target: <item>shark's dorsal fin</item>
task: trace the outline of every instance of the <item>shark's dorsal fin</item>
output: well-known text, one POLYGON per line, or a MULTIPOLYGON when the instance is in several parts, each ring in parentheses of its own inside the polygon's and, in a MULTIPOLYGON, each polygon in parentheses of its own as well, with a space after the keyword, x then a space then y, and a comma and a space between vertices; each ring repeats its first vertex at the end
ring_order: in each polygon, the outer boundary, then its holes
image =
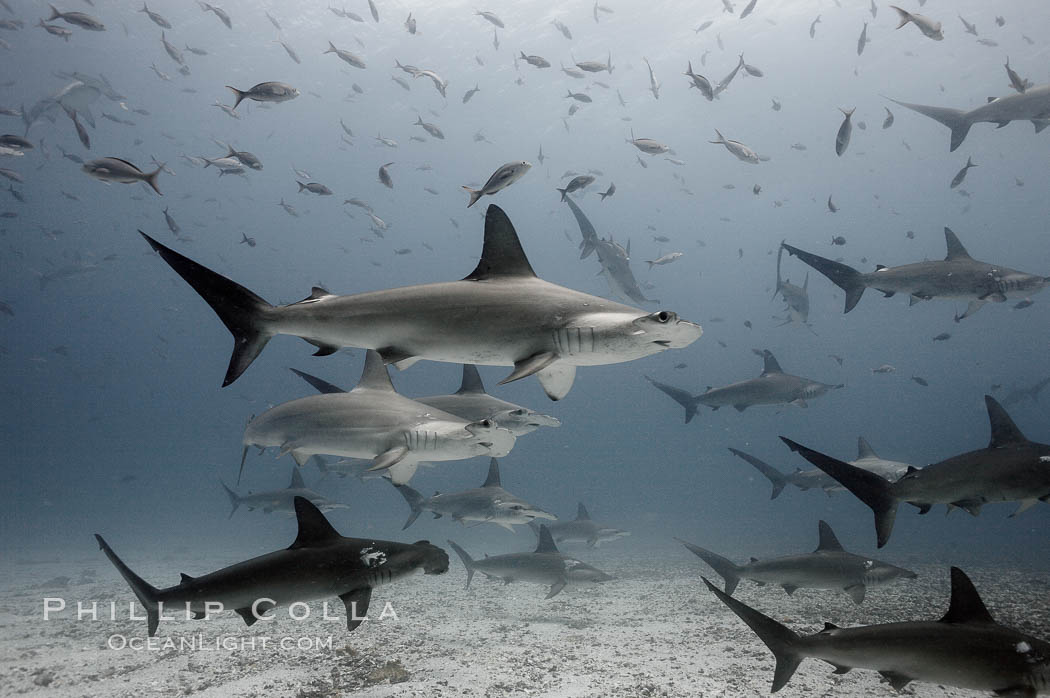
POLYGON ((456 394, 485 394, 485 388, 476 366, 469 364, 464 364, 461 386, 456 394))
POLYGON ((540 524, 539 539, 535 553, 557 553, 559 552, 547 526, 540 524))
POLYGON ((985 400, 991 428, 991 436, 988 448, 997 448, 1026 443, 1029 442, 1001 405, 991 395, 986 395, 985 400))
POLYGON ((340 534, 336 531, 317 507, 307 499, 303 497, 295 496, 294 501, 294 506, 298 523, 298 535, 289 549, 295 549, 325 545, 341 538, 340 534))
POLYGON ((351 392, 367 389, 395 392, 386 366, 380 353, 374 350, 367 350, 365 362, 361 378, 358 383, 351 392))
POLYGON ((762 375, 766 375, 772 373, 783 373, 782 369, 773 354, 768 350, 763 350, 762 354, 764 361, 764 365, 762 375))
POLYGON ((947 253, 945 261, 949 261, 961 259, 972 259, 953 231, 945 226, 944 231, 946 241, 947 253))
POLYGON ((496 458, 491 458, 487 478, 481 487, 501 487, 500 471, 498 462, 496 458))
POLYGON ((845 551, 838 540, 829 524, 822 520, 818 523, 819 538, 819 542, 815 552, 826 551, 845 551))
POLYGON ((946 623, 995 623, 994 619, 988 611, 971 581, 963 571, 956 567, 951 567, 951 598, 949 610, 939 622, 946 623))
POLYGON ((536 276, 525 254, 513 225, 503 210, 495 205, 490 205, 486 211, 483 252, 476 268, 463 280, 479 281, 510 277, 532 277, 536 276))
POLYGON ((879 457, 870 445, 862 435, 858 439, 858 460, 873 458, 877 459, 879 457))
POLYGON ((180 584, 184 584, 189 583, 194 581, 193 577, 185 573, 180 573, 180 584))
POLYGON ((292 469, 291 480, 288 489, 305 489, 305 483, 298 467, 292 469))
POLYGON ((577 515, 576 520, 590 520, 590 516, 584 504, 581 501, 578 505, 578 511, 577 515))

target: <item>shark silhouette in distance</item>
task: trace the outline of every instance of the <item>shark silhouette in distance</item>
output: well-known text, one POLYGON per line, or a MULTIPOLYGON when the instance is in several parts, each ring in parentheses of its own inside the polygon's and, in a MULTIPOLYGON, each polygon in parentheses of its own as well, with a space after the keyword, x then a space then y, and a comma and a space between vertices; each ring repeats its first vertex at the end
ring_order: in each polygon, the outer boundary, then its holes
POLYGON ((790 448, 839 482, 873 511, 878 544, 881 549, 889 540, 899 504, 905 502, 917 507, 923 515, 936 504, 947 504, 949 509, 960 508, 976 517, 985 503, 1018 501, 1020 504, 1013 517, 1041 501, 1050 503, 1050 445, 1033 442, 1026 438, 999 403, 987 394, 985 400, 992 435, 987 447, 954 456, 921 469, 912 468, 896 481, 890 482, 880 476, 801 445, 785 437, 780 437, 790 448))
POLYGON ((925 261, 894 267, 877 266, 874 272, 864 273, 846 265, 799 249, 783 242, 781 247, 828 278, 846 293, 844 312, 848 313, 857 305, 865 289, 874 288, 889 298, 900 292, 909 296, 909 305, 936 298, 965 300, 969 303, 965 312, 955 317, 956 322, 972 315, 988 302, 1004 302, 1010 297, 1026 297, 1050 284, 1050 277, 1039 276, 976 260, 971 257, 952 230, 944 227, 947 254, 944 260, 925 261))
POLYGON ((577 366, 619 363, 686 346, 700 337, 703 329, 669 311, 648 312, 546 282, 536 276, 508 217, 498 206, 490 205, 486 214, 483 252, 475 270, 461 280, 338 296, 316 286, 304 300, 285 306, 273 306, 251 291, 189 259, 139 231, 155 251, 206 300, 235 338, 234 349, 223 384, 228 386, 246 370, 273 336, 280 334, 298 336, 317 347, 316 355, 329 355, 346 346, 376 350, 386 362, 405 368, 420 359, 469 364, 514 366, 502 384, 536 374, 547 395, 557 401, 571 390, 577 366))
POLYGON ((351 538, 340 535, 317 508, 303 497, 296 497, 294 503, 298 524, 298 536, 288 548, 262 555, 198 577, 182 574, 178 586, 155 588, 137 575, 119 558, 102 537, 96 534, 99 546, 124 578, 146 611, 149 637, 156 634, 160 618, 165 612, 191 614, 196 619, 205 619, 207 612, 233 608, 249 627, 267 615, 273 608, 337 595, 346 606, 348 631, 354 631, 366 617, 373 589, 422 569, 425 574, 443 574, 449 569, 448 553, 426 541, 403 543, 363 538, 351 538))

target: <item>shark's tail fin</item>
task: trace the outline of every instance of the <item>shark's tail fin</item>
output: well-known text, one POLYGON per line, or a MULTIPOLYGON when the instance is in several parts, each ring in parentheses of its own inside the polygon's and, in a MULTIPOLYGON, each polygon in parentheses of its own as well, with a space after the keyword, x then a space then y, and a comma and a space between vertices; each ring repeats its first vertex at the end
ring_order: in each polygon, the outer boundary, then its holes
POLYGON ((726 595, 731 596, 734 592, 740 580, 740 568, 730 560, 705 549, 676 538, 681 543, 688 549, 703 560, 724 579, 726 595))
POLYGON ((228 496, 232 507, 228 518, 231 518, 239 506, 240 504, 240 497, 223 482, 220 479, 220 483, 228 496))
POLYGON ((859 301, 865 289, 863 281, 863 274, 849 266, 799 249, 782 242, 782 248, 788 251, 790 255, 796 256, 802 261, 815 269, 845 291, 846 295, 844 312, 849 313, 859 301))
POLYGON ((785 686, 797 669, 803 658, 794 647, 800 637, 792 630, 741 602, 720 591, 705 578, 702 579, 709 589, 754 631, 775 656, 776 664, 771 692, 776 692, 785 686))
POLYGON ((474 565, 474 561, 468 553, 462 548, 451 540, 447 540, 448 543, 459 556, 462 561, 467 572, 467 580, 465 588, 469 588, 473 576, 475 571, 474 565))
POLYGON ((836 480, 852 493, 873 511, 877 536, 877 545, 880 549, 885 545, 891 534, 898 505, 897 499, 893 497, 890 483, 879 475, 838 460, 803 446, 784 437, 780 437, 791 449, 836 480))
POLYGON ((234 337, 235 345, 223 383, 224 387, 235 381, 257 357, 272 336, 265 326, 264 316, 273 306, 248 289, 212 271, 156 241, 141 231, 139 231, 156 252, 210 305, 234 337))
POLYGON ((752 465, 764 475, 772 484, 771 500, 777 498, 786 486, 787 481, 783 474, 763 461, 739 450, 729 447, 730 452, 752 465))
POLYGON ((121 574, 147 612, 148 633, 150 637, 155 636, 159 621, 159 606, 158 601, 159 591, 133 572, 115 553, 100 535, 94 534, 101 549, 121 574))
POLYGON ((422 506, 424 499, 420 493, 407 485, 394 485, 404 498, 411 508, 411 512, 406 522, 403 526, 402 530, 408 529, 423 511, 422 506))
POLYGON ((245 91, 238 90, 238 89, 228 85, 226 87, 232 91, 236 95, 236 99, 232 109, 235 110, 240 103, 246 98, 248 93, 245 91))
POLYGON ((556 191, 560 192, 561 196, 561 200, 562 202, 566 201, 567 188, 556 188, 556 191))
POLYGON ((966 111, 957 109, 931 106, 902 102, 890 99, 895 103, 934 119, 951 129, 950 151, 955 151, 963 142, 973 124, 966 111))

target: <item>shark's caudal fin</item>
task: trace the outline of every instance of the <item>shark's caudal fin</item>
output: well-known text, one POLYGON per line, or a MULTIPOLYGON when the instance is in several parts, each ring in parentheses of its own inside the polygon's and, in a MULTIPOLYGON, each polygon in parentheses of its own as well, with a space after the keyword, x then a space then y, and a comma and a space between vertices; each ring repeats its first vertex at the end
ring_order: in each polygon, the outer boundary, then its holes
POLYGON ((315 388, 319 393, 326 394, 347 392, 341 388, 310 374, 298 370, 294 368, 288 368, 294 373, 315 388))
POLYGON ((232 507, 228 518, 231 518, 240 505, 240 497, 223 482, 220 479, 220 483, 227 494, 232 507))
POLYGON ((740 568, 730 560, 705 549, 680 539, 674 538, 694 554, 702 559, 724 579, 725 587, 725 594, 731 596, 734 592, 740 580, 740 568))
POLYGON ((212 308, 234 337, 235 345, 223 383, 224 387, 229 385, 239 377, 262 351, 272 335, 265 327, 264 316, 273 306, 250 290, 212 271, 158 242, 140 230, 141 234, 156 252, 188 283, 193 287, 212 308))
POLYGON ((950 151, 954 151, 961 145, 973 123, 970 119, 968 112, 963 110, 907 103, 891 99, 894 103, 925 115, 943 124, 951 129, 951 138, 950 151))
POLYGON ((794 256, 815 269, 845 291, 846 295, 844 312, 849 313, 859 301, 865 289, 862 273, 844 264, 807 252, 786 244, 782 243, 782 247, 794 256))
POLYGON ((407 485, 395 485, 396 490, 403 496, 410 507, 411 512, 401 530, 405 530, 414 523, 423 510, 422 505, 425 499, 419 492, 407 485))
POLYGON ((688 392, 679 388, 657 381, 646 375, 643 377, 659 390, 667 395, 684 408, 685 412, 685 423, 688 424, 696 414, 700 403, 700 396, 694 396, 688 392))
POLYGON ((869 471, 859 468, 803 446, 781 435, 781 439, 791 449, 836 480, 845 487, 873 511, 877 536, 877 545, 880 549, 885 545, 891 534, 899 501, 893 497, 890 483, 880 476, 869 471))
POLYGON ((466 551, 454 542, 450 540, 447 540, 448 543, 461 559, 467 572, 467 579, 465 588, 469 588, 473 576, 475 571, 474 561, 466 551))
POLYGON ((489 468, 485 482, 482 485, 482 487, 501 487, 501 482, 499 464, 497 458, 491 458, 489 468))
POLYGON ((776 665, 771 692, 777 692, 790 680, 804 657, 794 648, 800 636, 785 626, 717 589, 708 579, 702 578, 706 586, 725 604, 752 629, 774 654, 776 665))
POLYGON ((729 451, 738 457, 749 463, 762 473, 772 484, 772 489, 771 500, 777 498, 788 482, 782 473, 763 461, 737 449, 730 447, 729 451))
POLYGON ((159 607, 158 603, 159 591, 133 572, 115 553, 100 535, 94 534, 101 549, 121 574, 147 612, 148 633, 151 637, 155 635, 159 621, 159 607))
POLYGON ((595 251, 598 240, 598 236, 596 230, 589 220, 578 206, 570 199, 564 198, 563 200, 567 203, 575 218, 579 226, 582 238, 580 259, 584 259, 595 251))

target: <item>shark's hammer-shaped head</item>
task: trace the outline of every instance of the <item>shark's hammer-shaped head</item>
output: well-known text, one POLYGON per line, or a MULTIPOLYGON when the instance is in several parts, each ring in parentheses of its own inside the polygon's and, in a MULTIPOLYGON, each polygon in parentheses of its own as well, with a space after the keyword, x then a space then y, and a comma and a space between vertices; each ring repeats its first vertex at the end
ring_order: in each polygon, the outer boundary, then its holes
POLYGON ((684 348, 698 339, 703 334, 700 325, 679 318, 676 313, 669 311, 658 311, 648 314, 638 315, 616 312, 597 314, 589 318, 594 329, 596 354, 606 353, 624 356, 644 357, 670 349, 684 348))
POLYGON ((559 427, 562 423, 555 417, 536 412, 527 408, 521 407, 513 409, 508 409, 492 415, 491 419, 500 426, 510 430, 516 435, 521 435, 529 433, 542 426, 551 427, 559 427))
POLYGON ((515 435, 509 430, 502 427, 493 419, 483 419, 469 424, 462 428, 465 433, 461 438, 471 441, 478 449, 477 455, 489 455, 493 457, 502 457, 507 455, 514 446, 516 439, 515 435))

